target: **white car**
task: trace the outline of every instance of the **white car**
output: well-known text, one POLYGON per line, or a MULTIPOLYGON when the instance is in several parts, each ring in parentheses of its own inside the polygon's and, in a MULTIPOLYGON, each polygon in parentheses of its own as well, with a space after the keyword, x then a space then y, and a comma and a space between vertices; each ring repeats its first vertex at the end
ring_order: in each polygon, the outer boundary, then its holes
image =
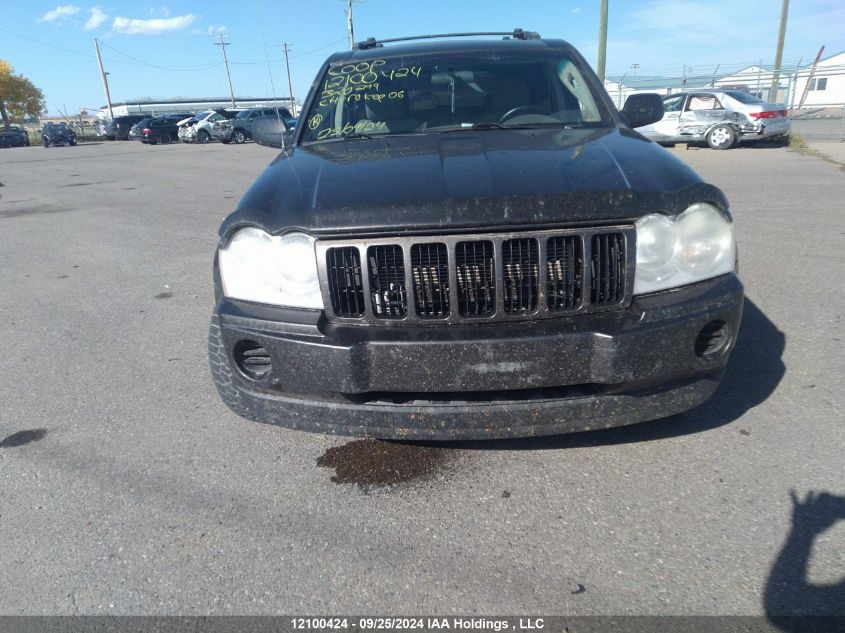
POLYGON ((178 122, 179 128, 178 135, 180 140, 185 143, 197 143, 204 144, 212 140, 211 128, 215 122, 228 120, 236 115, 237 111, 219 109, 202 112, 178 122))
POLYGON ((662 144, 687 143, 707 143, 712 149, 728 149, 740 143, 765 139, 775 139, 788 140, 791 125, 788 110, 785 105, 767 102, 751 94, 737 90, 704 90, 693 92, 676 93, 663 97, 664 115, 660 121, 638 129, 645 137, 662 144))

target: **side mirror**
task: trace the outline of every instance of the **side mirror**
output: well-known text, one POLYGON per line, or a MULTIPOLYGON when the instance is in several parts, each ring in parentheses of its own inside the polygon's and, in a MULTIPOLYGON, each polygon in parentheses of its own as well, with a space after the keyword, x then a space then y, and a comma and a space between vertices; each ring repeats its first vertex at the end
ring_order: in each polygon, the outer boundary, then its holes
POLYGON ((636 128, 648 125, 661 120, 664 114, 663 102, 661 96, 655 93, 644 93, 642 94, 634 94, 628 97, 623 107, 622 114, 626 117, 628 124, 631 128, 636 128))
POLYGON ((253 123, 252 135, 256 143, 264 146, 276 148, 282 148, 290 143, 289 129, 285 121, 279 117, 273 116, 262 116, 256 118, 253 123))

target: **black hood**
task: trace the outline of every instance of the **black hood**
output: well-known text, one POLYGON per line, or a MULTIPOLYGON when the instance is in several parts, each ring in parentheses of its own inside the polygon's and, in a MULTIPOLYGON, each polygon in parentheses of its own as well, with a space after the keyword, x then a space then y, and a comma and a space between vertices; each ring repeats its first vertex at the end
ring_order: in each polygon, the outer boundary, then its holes
POLYGON ((669 152, 627 128, 563 130, 503 130, 465 131, 326 142, 297 147, 278 156, 245 194, 237 210, 222 224, 221 236, 241 224, 254 224, 272 233, 296 229, 317 235, 438 232, 540 226, 547 227, 632 221, 651 211, 679 212, 695 201, 708 201, 726 209, 726 201, 721 191, 707 184, 669 152))

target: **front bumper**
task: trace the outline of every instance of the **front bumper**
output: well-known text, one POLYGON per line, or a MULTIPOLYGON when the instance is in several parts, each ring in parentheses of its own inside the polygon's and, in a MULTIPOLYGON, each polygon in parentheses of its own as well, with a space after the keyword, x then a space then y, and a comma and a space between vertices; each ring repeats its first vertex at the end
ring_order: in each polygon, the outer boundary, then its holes
POLYGON ((673 290, 634 298, 632 305, 619 311, 529 322, 449 326, 399 327, 337 326, 315 311, 291 311, 220 299, 213 316, 209 342, 212 374, 223 399, 236 413, 254 420, 294 428, 331 433, 407 439, 477 439, 545 435, 624 425, 678 414, 702 403, 716 390, 736 338, 742 311, 743 287, 734 274, 673 290), (237 351, 247 340, 265 349, 273 366, 260 380, 250 378, 237 351), (722 344, 702 354, 702 331, 721 324, 722 344))

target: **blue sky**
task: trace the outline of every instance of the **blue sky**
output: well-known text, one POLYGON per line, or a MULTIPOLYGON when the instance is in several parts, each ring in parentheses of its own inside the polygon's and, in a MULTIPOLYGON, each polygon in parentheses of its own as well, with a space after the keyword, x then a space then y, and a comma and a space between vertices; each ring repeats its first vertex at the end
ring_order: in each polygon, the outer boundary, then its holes
MULTIPOLYGON (((220 49, 212 43, 215 33, 225 33, 235 93, 239 96, 272 96, 271 75, 277 96, 288 96, 281 43, 289 42, 294 95, 303 99, 320 64, 330 52, 347 48, 345 0, 312 0, 283 3, 277 0, 131 2, 99 0, 95 3, 72 0, 18 2, 6 0, 0 25, 0 55, 44 91, 50 113, 77 113, 81 107, 98 108, 105 102, 94 52, 93 38, 99 38, 114 102, 144 97, 225 96, 228 90, 220 49)), ((632 64, 639 64, 638 75, 680 76, 685 65, 702 74, 736 69, 773 59, 781 4, 779 0, 610 0, 607 75, 633 74, 632 64)), ((523 29, 539 31, 544 37, 568 39, 596 65, 599 0, 365 0, 353 3, 356 40, 369 36, 390 37, 423 33, 523 29)), ((784 56, 785 66, 812 58, 823 43, 828 55, 845 50, 845 2, 841 0, 792 0, 784 56)))

